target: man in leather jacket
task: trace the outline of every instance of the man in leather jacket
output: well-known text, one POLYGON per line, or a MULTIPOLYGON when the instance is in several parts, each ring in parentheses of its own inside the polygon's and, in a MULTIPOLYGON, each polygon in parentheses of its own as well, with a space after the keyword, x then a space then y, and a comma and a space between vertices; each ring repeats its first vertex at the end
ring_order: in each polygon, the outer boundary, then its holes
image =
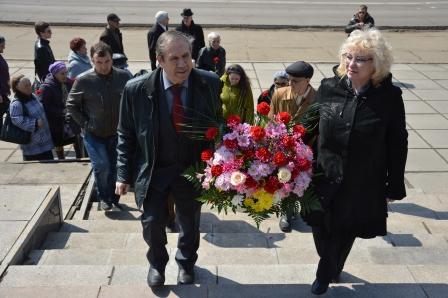
POLYGON ((49 40, 52 35, 52 31, 49 23, 40 21, 35 23, 35 31, 38 36, 38 38, 35 43, 34 54, 35 73, 37 74, 42 83, 49 72, 48 68, 55 60, 52 50, 49 44, 49 40))
POLYGON ((98 197, 104 210, 111 210, 112 204, 120 208, 118 201, 119 197, 115 196, 116 156, 117 133, 120 99, 125 85, 131 77, 128 72, 112 67, 112 52, 109 46, 102 41, 91 47, 91 56, 94 68, 77 77, 68 97, 67 104, 67 116, 72 118, 82 129, 84 134, 84 143, 90 158, 97 186, 98 197))

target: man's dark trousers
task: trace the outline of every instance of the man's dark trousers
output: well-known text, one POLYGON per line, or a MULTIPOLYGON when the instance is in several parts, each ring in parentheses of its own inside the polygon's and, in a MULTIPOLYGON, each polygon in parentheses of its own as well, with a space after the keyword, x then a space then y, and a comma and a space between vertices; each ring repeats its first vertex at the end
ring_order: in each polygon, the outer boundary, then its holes
POLYGON ((143 236, 149 247, 147 255, 148 260, 151 266, 161 271, 164 270, 169 258, 166 247, 167 241, 165 227, 168 221, 168 216, 167 201, 169 192, 173 196, 176 207, 176 220, 180 227, 178 245, 178 250, 175 257, 179 267, 188 270, 192 270, 198 257, 197 252, 199 245, 200 236, 199 231, 201 207, 201 203, 194 198, 198 195, 189 182, 178 174, 166 189, 161 189, 154 185, 150 186, 148 194, 143 204, 142 227, 143 225, 143 236))

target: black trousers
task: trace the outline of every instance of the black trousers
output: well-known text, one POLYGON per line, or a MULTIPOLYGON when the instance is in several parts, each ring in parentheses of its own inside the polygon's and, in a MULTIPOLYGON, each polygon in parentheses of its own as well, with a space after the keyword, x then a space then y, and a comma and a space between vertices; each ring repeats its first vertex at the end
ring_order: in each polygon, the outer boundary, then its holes
POLYGON ((346 260, 354 243, 356 237, 349 233, 332 233, 321 227, 313 227, 312 230, 316 249, 320 257, 316 277, 321 282, 326 283, 330 283, 332 279, 338 276, 342 271, 346 260))
POLYGON ((167 188, 161 189, 155 186, 150 186, 149 192, 143 204, 143 214, 141 218, 143 229, 143 236, 149 247, 147 254, 147 258, 151 266, 159 270, 163 271, 168 263, 169 256, 166 248, 167 240, 165 229, 169 217, 167 205, 168 195, 172 194, 176 208, 176 220, 179 226, 179 237, 177 245, 178 249, 175 257, 179 267, 188 270, 192 269, 198 257, 197 252, 199 246, 200 234, 199 229, 200 223, 201 203, 195 199, 198 195, 191 184, 184 177, 178 176, 167 188))

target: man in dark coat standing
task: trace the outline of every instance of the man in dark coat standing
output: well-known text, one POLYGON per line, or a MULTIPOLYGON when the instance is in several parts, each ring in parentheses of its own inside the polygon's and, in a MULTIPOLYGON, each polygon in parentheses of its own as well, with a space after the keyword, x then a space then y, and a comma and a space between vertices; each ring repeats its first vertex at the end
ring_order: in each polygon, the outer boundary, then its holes
POLYGON ((201 26, 197 24, 195 24, 192 18, 193 14, 192 10, 188 8, 184 8, 181 14, 182 18, 182 24, 176 28, 176 30, 184 33, 190 36, 194 39, 192 45, 192 58, 196 61, 198 57, 199 50, 205 46, 204 35, 203 30, 201 26))
POLYGON ((177 221, 180 227, 178 249, 175 258, 179 267, 178 284, 190 284, 194 282, 194 265, 197 260, 200 236, 199 230, 201 203, 195 199, 200 193, 181 175, 186 169, 200 160, 200 155, 202 151, 214 145, 210 142, 188 137, 187 128, 209 127, 222 119, 221 103, 219 97, 221 86, 219 79, 215 74, 193 68, 191 56, 191 45, 187 36, 177 31, 168 31, 161 35, 157 43, 157 59, 161 67, 150 73, 139 77, 127 83, 122 97, 118 130, 118 150, 116 194, 121 195, 126 193, 130 184, 134 183, 136 202, 140 209, 143 205, 143 214, 141 218, 143 229, 143 236, 149 247, 147 255, 150 265, 147 280, 149 286, 162 286, 165 281, 165 270, 169 257, 165 246, 167 242, 165 228, 168 218, 166 201, 169 195, 173 196, 176 206, 177 221))
POLYGON ((107 16, 107 20, 108 24, 105 29, 100 36, 100 40, 110 46, 113 54, 117 53, 124 54, 124 49, 122 39, 122 34, 119 29, 121 19, 116 15, 116 14, 112 13, 107 16))
POLYGON ((5 46, 5 38, 2 36, 0 36, 0 117, 1 115, 0 124, 0 131, 3 124, 3 115, 9 107, 9 100, 8 98, 10 94, 10 80, 9 67, 7 63, 1 54, 3 53, 5 46))
POLYGON ((155 21, 156 21, 152 27, 149 31, 147 35, 147 40, 149 53, 149 57, 151 64, 151 70, 155 70, 157 65, 156 52, 156 47, 157 41, 161 34, 168 30, 169 19, 167 11, 158 11, 155 16, 155 21))

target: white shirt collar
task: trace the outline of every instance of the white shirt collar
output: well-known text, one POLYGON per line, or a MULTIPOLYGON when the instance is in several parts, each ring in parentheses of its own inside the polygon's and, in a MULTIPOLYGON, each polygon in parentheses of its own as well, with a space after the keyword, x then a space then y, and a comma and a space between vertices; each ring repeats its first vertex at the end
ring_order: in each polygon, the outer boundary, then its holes
MULTIPOLYGON (((170 88, 170 87, 174 85, 168 78, 165 71, 162 68, 162 77, 165 91, 166 90, 170 88)), ((185 88, 188 88, 188 79, 184 81, 183 81, 181 85, 185 88)))

